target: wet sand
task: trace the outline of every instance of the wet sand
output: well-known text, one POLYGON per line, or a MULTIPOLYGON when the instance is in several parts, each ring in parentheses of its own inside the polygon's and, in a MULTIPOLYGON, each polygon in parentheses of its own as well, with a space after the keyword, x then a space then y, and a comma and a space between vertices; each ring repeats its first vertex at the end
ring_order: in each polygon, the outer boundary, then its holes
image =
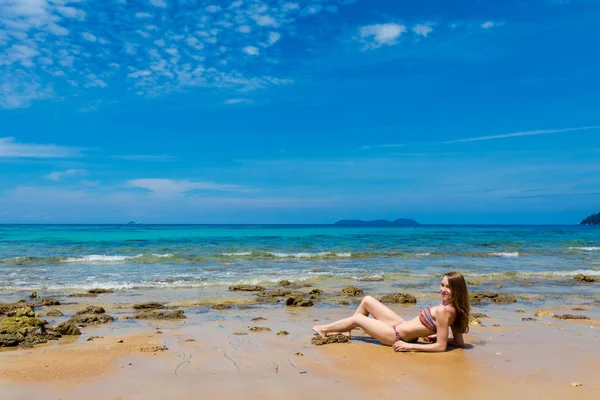
MULTIPOLYGON (((280 305, 244 310, 236 309, 198 313, 186 312, 188 319, 181 321, 117 321, 111 324, 85 328, 81 337, 56 341, 30 349, 19 349, 0 352, 0 399, 146 399, 215 397, 220 398, 325 398, 342 396, 349 399, 386 398, 401 396, 456 398, 561 398, 596 399, 600 389, 597 361, 600 357, 600 311, 595 304, 574 312, 571 305, 547 309, 557 314, 569 313, 590 316, 591 320, 560 320, 549 316, 535 317, 536 321, 522 321, 532 317, 538 308, 514 304, 508 306, 492 305, 475 308, 491 317, 480 321, 485 325, 471 325, 471 332, 466 336, 467 348, 440 353, 394 353, 390 348, 378 344, 356 330, 351 343, 316 346, 310 345, 312 324, 348 316, 354 308, 290 308, 280 305), (248 329, 253 326, 269 327, 271 332, 253 332, 248 329), (150 346, 165 345, 169 350, 152 352, 150 346), (284 336, 276 335, 282 329, 290 333, 284 336), (87 341, 91 335, 104 337, 87 341), (573 382, 583 383, 580 387, 571 386, 573 382), (259 316, 267 320, 251 321, 259 316)), ((414 306, 391 306, 402 316, 416 315, 418 308, 414 306)))

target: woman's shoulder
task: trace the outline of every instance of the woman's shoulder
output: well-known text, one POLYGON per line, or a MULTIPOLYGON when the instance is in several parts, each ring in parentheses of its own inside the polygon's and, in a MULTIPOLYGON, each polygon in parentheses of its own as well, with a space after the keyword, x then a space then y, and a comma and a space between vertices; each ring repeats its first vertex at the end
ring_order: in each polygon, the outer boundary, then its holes
POLYGON ((445 305, 441 304, 437 306, 435 306, 435 310, 436 316, 441 316, 439 315, 443 314, 449 317, 455 317, 456 315, 456 308, 451 304, 445 305))

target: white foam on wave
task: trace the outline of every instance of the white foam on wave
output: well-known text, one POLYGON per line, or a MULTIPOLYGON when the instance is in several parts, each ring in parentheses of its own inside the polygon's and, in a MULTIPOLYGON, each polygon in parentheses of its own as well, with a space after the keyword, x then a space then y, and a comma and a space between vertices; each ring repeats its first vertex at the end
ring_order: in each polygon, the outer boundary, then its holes
POLYGON ((132 256, 112 255, 101 255, 95 254, 78 257, 69 257, 62 260, 60 262, 69 263, 115 263, 138 259, 143 257, 147 257, 166 258, 171 257, 174 255, 169 253, 163 254, 154 254, 148 255, 140 254, 132 256))
POLYGON ((426 252, 422 253, 416 253, 415 255, 418 257, 427 257, 431 255, 431 253, 429 252, 426 252))
POLYGON ((492 252, 494 253, 489 253, 490 256, 503 257, 519 257, 519 252, 492 252))
POLYGON ((588 246, 590 247, 571 247, 567 248, 570 250, 574 250, 591 251, 600 251, 600 247, 592 246, 588 246))
POLYGON ((269 252, 265 253, 278 258, 285 258, 306 259, 327 257, 350 258, 353 254, 348 252, 337 253, 329 251, 324 252, 314 253, 302 252, 296 253, 274 252, 269 252))
POLYGON ((248 256, 252 255, 252 252, 232 252, 228 253, 222 253, 223 256, 248 256))

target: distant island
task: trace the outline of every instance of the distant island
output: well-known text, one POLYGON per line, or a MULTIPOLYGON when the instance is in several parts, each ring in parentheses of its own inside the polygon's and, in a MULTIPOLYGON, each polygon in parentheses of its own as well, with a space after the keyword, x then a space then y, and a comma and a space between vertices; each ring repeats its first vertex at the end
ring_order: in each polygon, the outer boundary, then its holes
POLYGON ((344 226, 366 226, 375 227, 398 226, 417 226, 421 225, 416 221, 411 219, 400 218, 393 221, 387 220, 375 220, 371 221, 355 220, 342 220, 338 221, 333 225, 344 226))
POLYGON ((579 223, 582 225, 600 225, 600 213, 598 213, 589 216, 579 223))

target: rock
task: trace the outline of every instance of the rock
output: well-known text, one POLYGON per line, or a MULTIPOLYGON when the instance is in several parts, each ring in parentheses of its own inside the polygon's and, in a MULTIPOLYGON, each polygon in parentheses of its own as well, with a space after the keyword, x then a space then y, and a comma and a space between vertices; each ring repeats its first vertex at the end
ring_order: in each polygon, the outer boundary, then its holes
POLYGON ((251 321, 255 322, 262 321, 268 320, 266 318, 262 317, 254 317, 256 318, 252 318, 251 321))
POLYGON ((148 346, 144 346, 140 347, 140 352, 159 352, 168 350, 168 348, 164 345, 152 345, 148 346))
POLYGON ((245 332, 234 332, 233 335, 242 336, 244 336, 248 334, 245 332))
POLYGON ((101 294, 110 293, 114 293, 114 290, 110 289, 94 288, 96 289, 92 289, 88 290, 88 293, 93 294, 101 294))
POLYGON ((583 384, 580 382, 578 382, 574 381, 576 382, 571 382, 570 385, 574 387, 581 387, 583 384))
POLYGON ((56 328, 56 329, 60 334, 65 335, 73 336, 77 335, 81 335, 81 332, 79 328, 72 323, 66 322, 59 324, 56 328))
POLYGON ((210 307, 215 310, 222 310, 231 309, 232 307, 232 305, 228 303, 219 303, 211 305, 213 306, 210 307))
POLYGON ((578 274, 573 278, 581 282, 585 282, 589 283, 597 281, 595 280, 597 279, 593 276, 586 275, 579 273, 581 274, 578 274))
POLYGON ((416 297, 409 294, 403 293, 395 293, 391 294, 385 295, 379 299, 382 303, 401 304, 416 304, 417 301, 416 297))
POLYGON ((297 295, 295 296, 289 297, 286 301, 286 306, 297 307, 309 307, 314 305, 313 301, 311 299, 305 300, 302 295, 297 295))
POLYGON ((11 347, 18 346, 19 342, 17 335, 11 334, 0 334, 0 347, 11 347))
POLYGON ((229 287, 230 292, 231 291, 264 291, 265 289, 264 287, 257 285, 233 285, 229 287))
POLYGON ((281 300, 275 297, 257 297, 253 300, 257 303, 277 303, 281 300))
POLYGON ((585 311, 586 309, 582 307, 575 307, 571 309, 574 311, 585 311))
POLYGON ((103 338, 103 336, 91 336, 85 341, 93 341, 95 339, 99 338, 103 338))
POLYGON ((29 296, 29 298, 34 299, 38 297, 38 295, 36 291, 33 291, 29 296))
POLYGON ((288 332, 284 330, 283 330, 279 332, 278 331, 277 336, 282 336, 289 335, 289 332, 288 332))
POLYGON ((76 312, 76 315, 87 314, 103 314, 105 313, 105 309, 103 307, 97 306, 89 306, 84 309, 76 312))
POLYGON ((384 278, 380 277, 360 277, 356 280, 360 281, 373 282, 380 281, 384 281, 384 278))
POLYGON ((290 290, 283 290, 280 289, 276 290, 268 290, 257 293, 257 296, 262 297, 283 297, 287 296, 292 293, 290 290))
POLYGON ((349 338, 347 336, 343 335, 335 335, 333 336, 329 336, 324 338, 320 336, 316 336, 311 339, 311 344, 316 345, 322 345, 334 343, 345 343, 349 342, 349 338))
POLYGON ((483 313, 471 313, 471 315, 470 316, 477 319, 488 318, 489 318, 488 315, 487 315, 483 313))
POLYGON ((363 290, 357 287, 353 286, 349 286, 347 287, 342 289, 341 291, 341 295, 346 296, 353 296, 351 297, 358 296, 363 296, 364 294, 363 290))
POLYGON ((350 303, 346 300, 340 300, 338 304, 342 306, 348 306, 350 303))
POLYGON ((62 304, 60 302, 60 301, 50 297, 46 298, 43 298, 42 300, 35 304, 35 306, 39 307, 42 306, 54 306, 62 304))
POLYGON ((76 314, 70 318, 67 322, 80 326, 96 325, 103 324, 114 321, 114 317, 106 314, 76 314))
POLYGON ((14 317, 19 316, 23 316, 34 317, 35 315, 34 309, 32 305, 23 300, 18 302, 12 303, 0 303, 0 315, 4 315, 14 317))
POLYGON ((525 310, 519 309, 520 310, 516 310, 516 313, 525 313, 525 310))
POLYGON ((300 352, 298 352, 293 355, 300 356, 304 356, 304 354, 300 352))
POLYGON ((22 316, 20 317, 7 317, 0 321, 0 347, 20 345, 26 347, 31 347, 36 344, 45 343, 50 340, 61 336, 55 333, 51 329, 46 330, 47 321, 32 317, 22 316))
POLYGON ((557 319, 568 320, 590 320, 590 318, 586 316, 576 315, 568 314, 565 314, 561 315, 554 315, 553 317, 557 319))
POLYGON ((255 326, 248 329, 251 331, 254 332, 270 332, 271 330, 270 328, 266 327, 255 326))
POLYGON ((279 281, 279 285, 282 286, 286 287, 289 286, 293 285, 291 281, 283 279, 285 280, 283 280, 279 281))
POLYGON ((169 320, 184 319, 188 318, 184 314, 184 310, 165 311, 167 310, 149 310, 147 311, 143 311, 136 314, 134 316, 135 319, 163 320, 169 320))
POLYGON ((529 317, 526 317, 522 318, 522 321, 528 322, 531 321, 537 321, 537 319, 529 317))
POLYGON ((147 303, 133 304, 133 308, 137 310, 154 309, 164 309, 165 307, 163 304, 155 302, 151 302, 147 303))
POLYGON ((503 287, 500 283, 499 285, 496 285, 495 288, 497 289, 501 289, 503 287))
POLYGON ((505 294, 494 292, 480 292, 476 293, 471 293, 470 296, 471 304, 476 305, 481 305, 486 303, 484 302, 490 301, 496 304, 509 304, 517 302, 517 298, 511 294, 505 294))
POLYGON ((62 312, 56 309, 50 309, 46 314, 46 316, 51 317, 59 317, 64 315, 62 312))
POLYGON ((553 315, 555 314, 549 311, 543 310, 539 309, 541 310, 537 310, 534 314, 535 317, 543 317, 547 316, 551 317, 555 316, 553 315))
POLYGON ((25 305, 25 306, 18 308, 14 308, 7 313, 6 315, 9 317, 36 317, 33 306, 29 305, 25 305))
POLYGON ((70 294, 69 297, 97 297, 97 295, 92 293, 73 293, 75 294, 70 294))
POLYGON ((310 295, 318 296, 323 293, 323 290, 316 288, 314 289, 313 289, 309 292, 309 296, 310 295))
POLYGON ((471 280, 467 281, 467 284, 472 285, 482 285, 483 283, 482 281, 476 280, 471 280))

